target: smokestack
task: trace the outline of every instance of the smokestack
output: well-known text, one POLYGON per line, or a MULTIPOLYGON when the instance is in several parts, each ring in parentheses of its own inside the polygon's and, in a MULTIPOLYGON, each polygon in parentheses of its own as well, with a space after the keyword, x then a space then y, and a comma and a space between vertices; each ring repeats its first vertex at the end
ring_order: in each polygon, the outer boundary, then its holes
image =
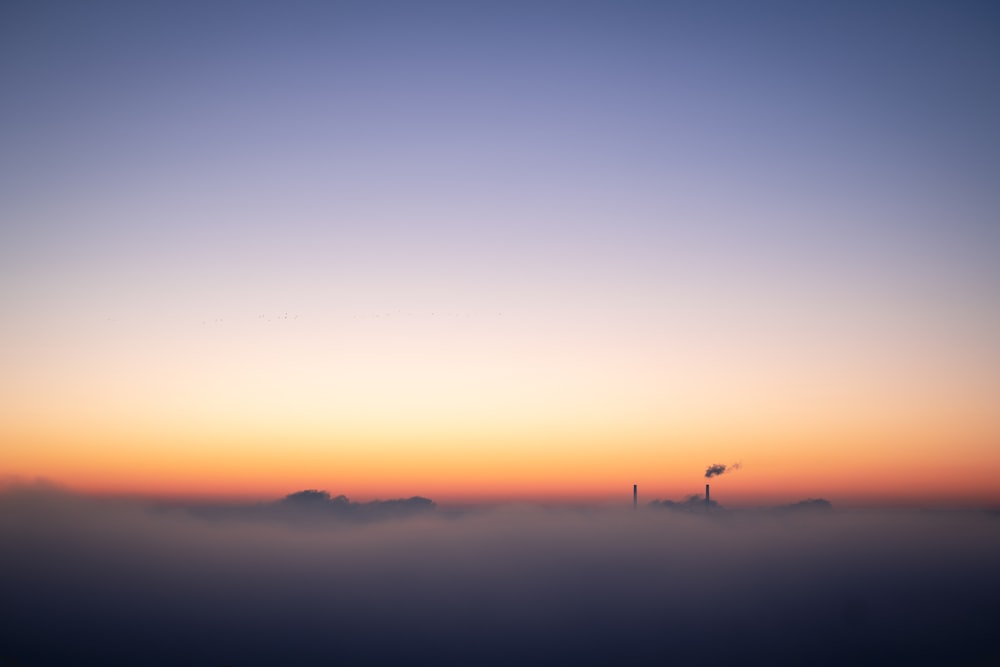
POLYGON ((710 485, 706 483, 705 488, 705 501, 706 511, 710 509, 710 485))
POLYGON ((633 484, 633 509, 637 509, 637 484, 633 484))

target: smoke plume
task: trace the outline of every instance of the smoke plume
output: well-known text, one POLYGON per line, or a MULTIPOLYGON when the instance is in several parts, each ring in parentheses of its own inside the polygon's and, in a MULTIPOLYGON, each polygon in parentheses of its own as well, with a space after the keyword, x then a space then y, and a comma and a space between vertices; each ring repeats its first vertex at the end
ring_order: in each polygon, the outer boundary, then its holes
POLYGON ((705 478, 711 478, 715 476, 721 475, 728 471, 731 472, 738 470, 743 466, 738 462, 729 466, 722 464, 714 464, 707 467, 705 474, 705 478))

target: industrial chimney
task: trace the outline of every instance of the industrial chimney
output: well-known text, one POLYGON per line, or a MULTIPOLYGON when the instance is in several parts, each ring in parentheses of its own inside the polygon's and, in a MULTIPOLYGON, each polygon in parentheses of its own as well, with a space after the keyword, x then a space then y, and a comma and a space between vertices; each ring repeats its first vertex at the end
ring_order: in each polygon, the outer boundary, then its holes
POLYGON ((706 483, 705 488, 705 503, 706 511, 710 510, 710 485, 706 483))
POLYGON ((637 484, 633 484, 633 509, 637 509, 637 484))

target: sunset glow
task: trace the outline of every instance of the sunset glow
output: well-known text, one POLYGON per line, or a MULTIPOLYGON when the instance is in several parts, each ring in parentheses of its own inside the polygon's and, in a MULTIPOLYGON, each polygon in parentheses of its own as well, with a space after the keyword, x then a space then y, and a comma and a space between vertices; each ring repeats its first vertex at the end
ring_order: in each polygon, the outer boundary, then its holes
POLYGON ((629 503, 633 482, 645 499, 699 494, 705 465, 741 461, 744 469, 716 480, 718 497, 735 506, 823 497, 844 505, 996 505, 1000 495, 1000 227, 998 221, 997 39, 974 14, 920 9, 900 24, 892 12, 852 10, 721 17, 689 7, 510 12, 434 7, 425 14, 340 7, 275 15, 255 5, 230 22, 223 12, 85 10, 10 12, 4 30, 0 200, 0 476, 47 480, 87 494, 267 498, 314 486, 363 499, 421 494, 448 504, 520 500, 629 503))

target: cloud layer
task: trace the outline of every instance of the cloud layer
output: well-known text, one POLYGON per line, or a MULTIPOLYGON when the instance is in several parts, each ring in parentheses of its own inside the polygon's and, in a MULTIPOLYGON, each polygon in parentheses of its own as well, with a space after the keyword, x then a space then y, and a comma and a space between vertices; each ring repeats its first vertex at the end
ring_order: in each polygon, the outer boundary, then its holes
MULTIPOLYGON (((4 602, 0 657, 24 665, 101 664, 105 665, 470 664, 814 664, 966 664, 999 658, 1000 590, 1000 517, 983 513, 663 512, 640 510, 503 508, 462 514, 426 511, 386 521, 322 521, 248 520, 238 512, 91 500, 49 490, 23 489, 0 495, 0 586, 4 602)), ((269 511, 300 512, 300 503, 336 513, 351 501, 312 491, 269 505, 269 511)))

